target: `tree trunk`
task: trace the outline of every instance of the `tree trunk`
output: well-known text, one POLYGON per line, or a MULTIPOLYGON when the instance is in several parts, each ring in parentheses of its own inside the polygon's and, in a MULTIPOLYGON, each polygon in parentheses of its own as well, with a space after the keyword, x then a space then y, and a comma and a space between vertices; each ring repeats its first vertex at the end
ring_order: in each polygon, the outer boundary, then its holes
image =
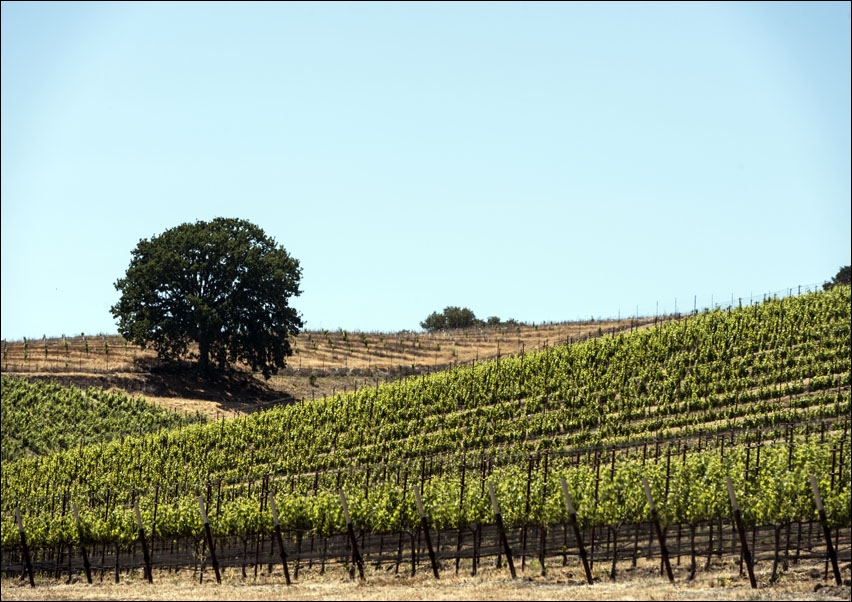
POLYGON ((199 369, 202 373, 207 372, 209 365, 210 342, 206 337, 202 336, 198 340, 199 350, 199 369))

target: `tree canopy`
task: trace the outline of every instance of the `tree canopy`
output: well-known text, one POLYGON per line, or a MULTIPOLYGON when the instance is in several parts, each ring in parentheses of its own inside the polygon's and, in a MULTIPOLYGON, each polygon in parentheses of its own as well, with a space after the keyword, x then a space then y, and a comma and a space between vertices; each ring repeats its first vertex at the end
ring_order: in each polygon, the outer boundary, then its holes
POLYGON ((128 340, 143 347, 151 345, 162 359, 175 360, 190 356, 190 343, 198 343, 198 368, 207 372, 212 361, 221 369, 243 362, 268 378, 286 365, 286 357, 293 355, 288 336, 297 334, 303 325, 300 315, 288 304, 290 297, 299 295, 300 267, 298 262, 258 227, 244 220, 228 218, 216 218, 209 222, 184 223, 149 239, 141 239, 135 248, 126 275, 114 284, 122 297, 110 310, 118 321, 119 333, 128 340))
POLYGON ((444 309, 442 313, 433 312, 419 325, 427 331, 434 331, 446 329, 465 328, 482 325, 482 321, 477 319, 473 311, 467 308, 460 308, 456 306, 449 306, 444 309))
POLYGON ((833 277, 832 281, 825 282, 823 286, 824 290, 829 290, 835 286, 840 285, 849 285, 852 281, 852 267, 847 265, 840 268, 837 274, 833 277))

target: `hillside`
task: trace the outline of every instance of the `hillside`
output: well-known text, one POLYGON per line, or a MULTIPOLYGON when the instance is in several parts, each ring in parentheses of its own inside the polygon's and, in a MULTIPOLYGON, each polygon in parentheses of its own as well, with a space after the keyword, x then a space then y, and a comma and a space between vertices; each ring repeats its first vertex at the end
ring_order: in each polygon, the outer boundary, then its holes
POLYGON ((120 390, 130 395, 140 395, 171 410, 188 413, 201 412, 213 418, 246 414, 280 403, 316 398, 404 377, 536 350, 555 345, 610 333, 646 328, 671 317, 600 321, 549 323, 537 325, 518 324, 430 333, 399 332, 391 333, 332 331, 306 331, 292 339, 293 354, 287 368, 269 380, 244 372, 214 381, 198 378, 193 373, 170 370, 159 362, 151 349, 144 350, 115 335, 80 336, 21 341, 2 341, 2 373, 7 376, 53 381, 82 388, 95 387, 120 390))
POLYGON ((137 435, 204 422, 204 416, 200 414, 184 415, 167 411, 138 397, 131 397, 118 392, 110 392, 91 387, 84 390, 74 386, 66 387, 53 382, 36 381, 30 382, 21 378, 9 378, 4 375, 0 378, 2 390, 2 452, 0 456, 5 463, 27 456, 38 456, 79 446, 101 443, 133 434, 137 435))
POLYGON ((79 500, 94 541, 132 540, 136 531, 129 504, 139 499, 145 521, 162 537, 179 538, 201 533, 195 496, 206 492, 208 501, 215 499, 215 531, 221 536, 268 533, 272 525, 263 500, 268 492, 280 497, 282 525, 293 534, 308 532, 325 537, 345 531, 337 491, 346 490, 354 520, 367 533, 394 533, 418 524, 410 484, 419 481, 432 524, 438 529, 460 528, 492 520, 484 480, 493 481, 508 525, 551 524, 566 520, 558 483, 565 478, 585 528, 647 520, 639 476, 647 476, 666 522, 695 525, 728 513, 724 477, 734 478, 749 524, 760 525, 814 514, 806 475, 819 474, 831 522, 848 528, 850 517, 850 288, 830 290, 728 311, 718 310, 644 330, 617 334, 407 378, 317 400, 290 404, 236 420, 143 436, 3 465, 3 543, 12 543, 16 532, 8 522, 15 507, 29 509, 25 521, 44 545, 60 541, 71 517, 54 516, 52 496, 79 500), (108 529, 98 517, 117 511, 108 529), (477 484, 465 487, 465 474, 477 484))

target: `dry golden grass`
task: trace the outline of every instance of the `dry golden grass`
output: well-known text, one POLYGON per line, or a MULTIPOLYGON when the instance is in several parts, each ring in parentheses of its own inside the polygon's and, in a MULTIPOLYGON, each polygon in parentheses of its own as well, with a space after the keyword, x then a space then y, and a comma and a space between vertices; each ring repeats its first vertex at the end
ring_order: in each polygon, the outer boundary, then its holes
POLYGON ((77 579, 70 585, 63 580, 40 578, 35 589, 19 579, 2 579, 2 600, 258 600, 580 600, 850 600, 849 584, 838 587, 823 579, 822 563, 817 561, 794 566, 773 584, 769 584, 769 567, 757 567, 758 590, 751 589, 747 578, 739 576, 736 561, 732 559, 718 565, 710 573, 699 572, 693 581, 688 581, 685 569, 676 569, 674 585, 659 575, 658 560, 635 569, 625 568, 618 573, 616 581, 610 581, 602 572, 596 584, 587 585, 578 566, 554 567, 543 578, 532 566, 517 579, 511 579, 506 569, 481 569, 477 576, 456 576, 449 570, 444 571, 438 581, 423 566, 416 577, 399 576, 368 569, 366 583, 354 581, 339 567, 321 576, 317 572, 304 571, 298 581, 287 587, 279 568, 272 576, 242 579, 238 570, 227 571, 220 586, 216 583, 211 570, 207 568, 202 584, 192 569, 176 573, 156 571, 153 585, 146 582, 138 572, 130 576, 122 574, 120 584, 115 584, 109 575, 91 585, 77 579))
MULTIPOLYGON (((630 329, 632 325, 647 327, 654 319, 643 318, 637 321, 629 319, 622 320, 506 325, 425 333, 405 331, 394 333, 331 331, 305 331, 290 340, 294 353, 288 362, 290 371, 320 371, 331 370, 381 372, 425 370, 535 350, 615 329, 630 329)), ((130 344, 118 335, 86 336, 2 342, 2 371, 18 373, 131 373, 147 370, 155 361, 155 352, 130 344)))

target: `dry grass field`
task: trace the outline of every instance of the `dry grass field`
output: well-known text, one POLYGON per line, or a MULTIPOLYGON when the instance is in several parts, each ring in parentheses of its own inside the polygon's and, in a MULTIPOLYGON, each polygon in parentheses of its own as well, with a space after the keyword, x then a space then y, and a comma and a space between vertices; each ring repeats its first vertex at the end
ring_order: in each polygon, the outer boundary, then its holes
POLYGON ((752 589, 747 578, 739 576, 736 561, 732 559, 714 567, 711 572, 699 572, 693 581, 687 581, 685 569, 676 569, 674 585, 659 575, 658 564, 622 569, 614 582, 603 574, 593 585, 586 584, 580 567, 559 567, 551 569, 545 578, 532 569, 512 580, 505 568, 480 570, 477 576, 457 576, 449 571, 442 573, 440 580, 435 580, 429 571, 420 571, 415 577, 384 574, 380 571, 368 570, 366 582, 352 581, 342 568, 322 575, 305 570, 291 586, 286 586, 280 569, 271 576, 262 575, 243 579, 237 570, 224 574, 222 584, 217 584, 210 570, 206 570, 202 583, 191 569, 177 573, 155 572, 153 584, 149 584, 138 572, 130 576, 122 575, 120 583, 115 584, 110 575, 90 585, 76 578, 70 585, 63 579, 39 579, 34 589, 20 579, 3 579, 2 600, 394 600, 850 600, 849 584, 838 587, 823 579, 823 563, 815 561, 794 565, 773 584, 769 583, 769 566, 756 566, 758 589, 752 589))

